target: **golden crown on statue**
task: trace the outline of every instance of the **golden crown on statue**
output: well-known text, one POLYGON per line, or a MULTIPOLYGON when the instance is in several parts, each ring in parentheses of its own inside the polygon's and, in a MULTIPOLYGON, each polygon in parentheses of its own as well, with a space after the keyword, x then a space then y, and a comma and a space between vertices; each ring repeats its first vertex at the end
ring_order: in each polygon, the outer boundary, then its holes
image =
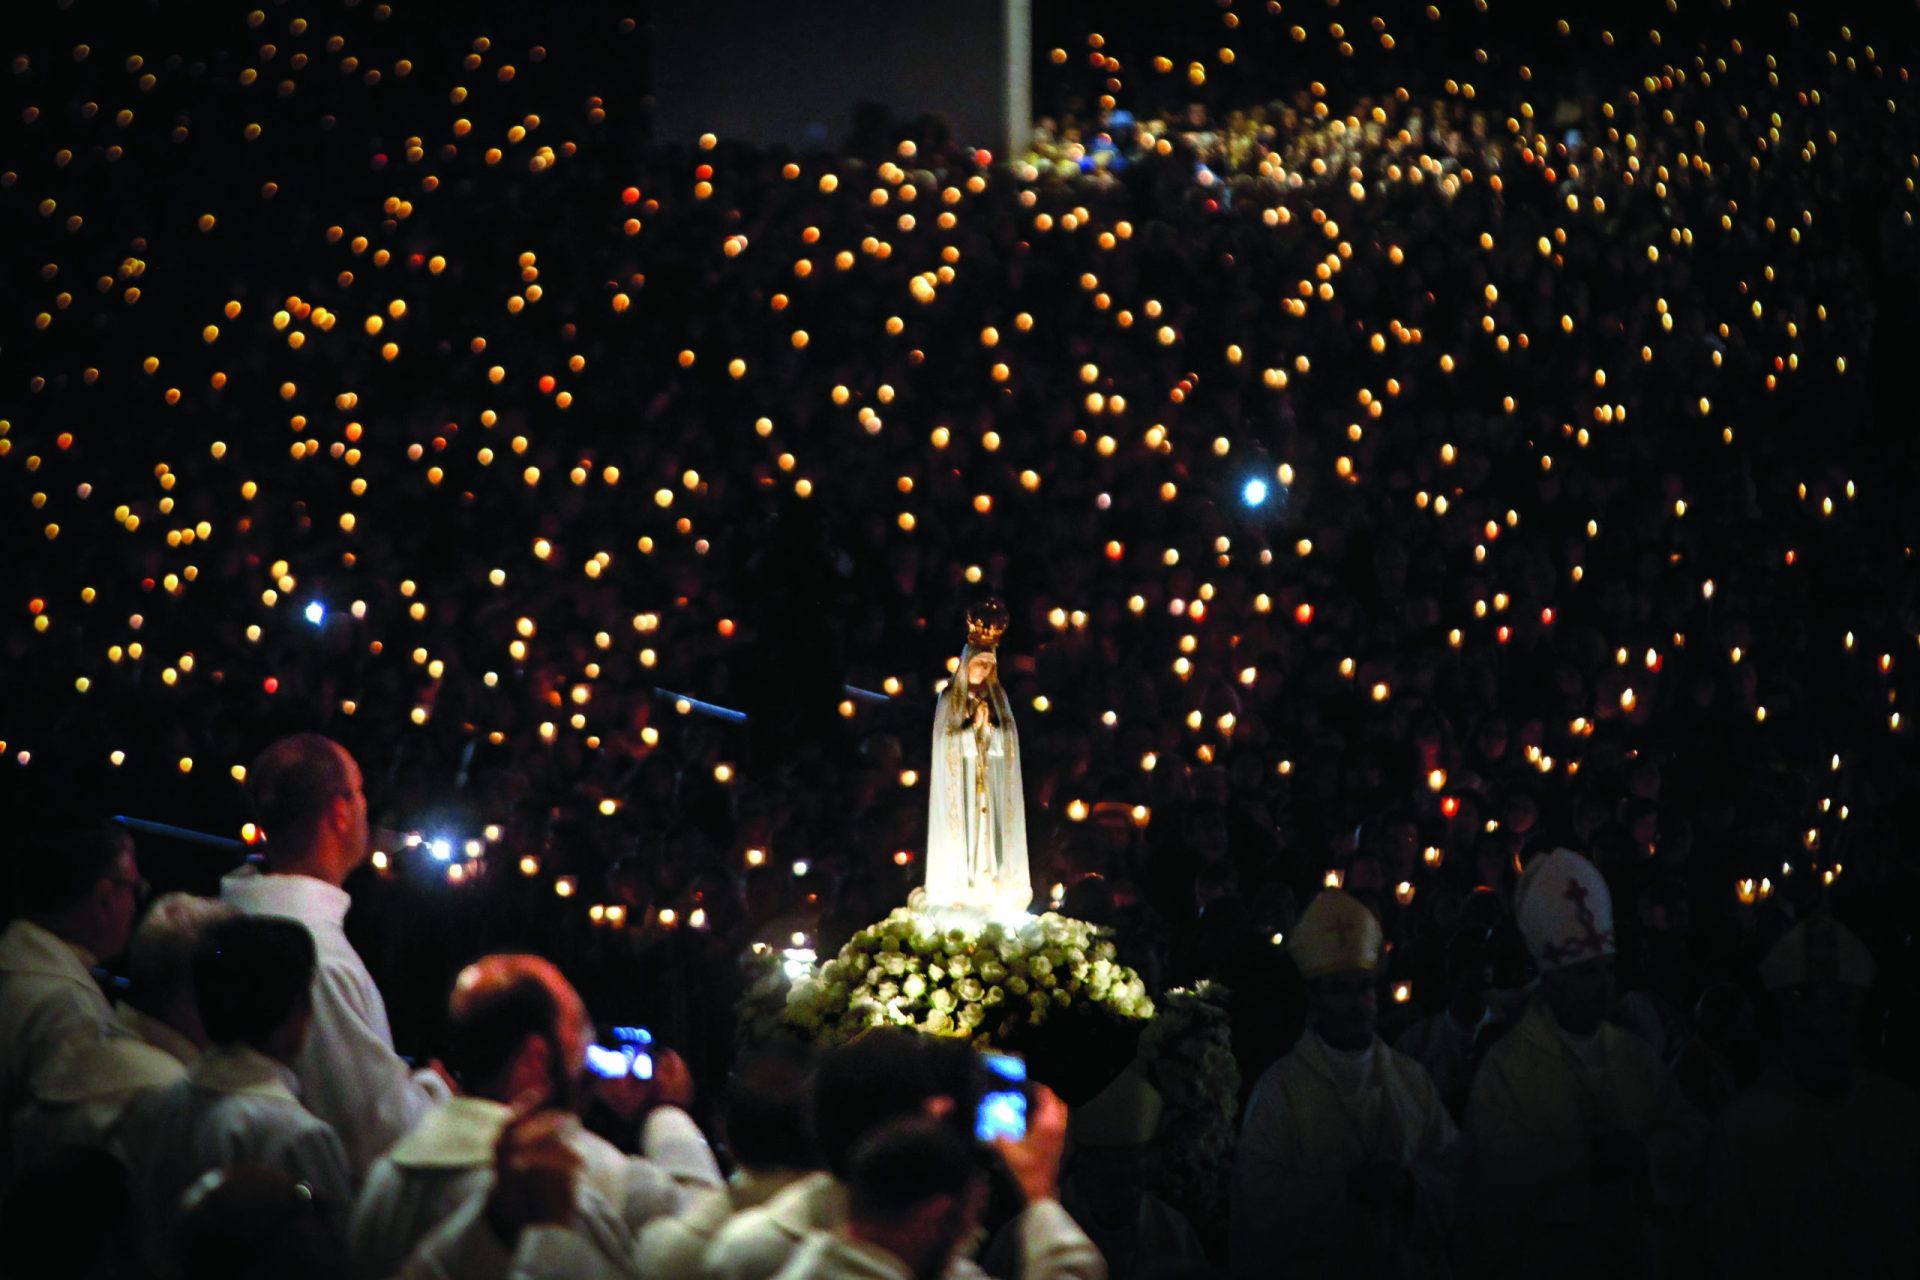
POLYGON ((1010 614, 1005 604, 997 598, 988 598, 970 608, 967 615, 968 635, 968 644, 975 649, 994 649, 1007 628, 1010 614))

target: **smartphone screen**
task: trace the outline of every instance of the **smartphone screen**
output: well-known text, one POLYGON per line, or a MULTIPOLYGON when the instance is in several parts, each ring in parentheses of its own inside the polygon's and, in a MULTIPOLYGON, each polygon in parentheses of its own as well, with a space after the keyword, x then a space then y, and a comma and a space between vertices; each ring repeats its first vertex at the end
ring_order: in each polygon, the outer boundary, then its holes
POLYGON ((982 1059, 988 1069, 990 1084, 982 1094, 976 1112, 975 1133, 977 1140, 989 1142, 1000 1139, 1019 1141, 1026 1137, 1028 1122, 1027 1066, 1020 1058, 1005 1054, 983 1053, 982 1059))
POLYGON ((600 1045, 590 1044, 587 1048, 587 1065, 590 1072, 599 1077, 609 1079, 621 1079, 632 1073, 633 1063, 621 1049, 604 1047, 600 1045))
POLYGON ((620 1050, 628 1055, 630 1062, 630 1073, 635 1079, 648 1080, 653 1078, 653 1060, 651 1049, 654 1038, 650 1029, 639 1026, 616 1026, 611 1029, 613 1037, 620 1050))
MULTIPOLYGON (((609 1079, 621 1079, 629 1076, 641 1080, 650 1080, 653 1076, 653 1057, 639 1041, 619 1037, 620 1042, 611 1047, 591 1043, 587 1049, 587 1067, 594 1075, 609 1079)), ((650 1043, 652 1037, 648 1036, 645 1043, 650 1043)))

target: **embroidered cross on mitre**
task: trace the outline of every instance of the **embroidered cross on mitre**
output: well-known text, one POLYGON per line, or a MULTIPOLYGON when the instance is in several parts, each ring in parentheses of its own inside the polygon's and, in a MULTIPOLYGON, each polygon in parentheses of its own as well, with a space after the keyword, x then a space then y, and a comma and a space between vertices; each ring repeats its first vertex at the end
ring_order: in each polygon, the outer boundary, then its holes
POLYGON ((1351 916, 1343 915, 1333 923, 1332 929, 1336 937, 1342 954, 1350 954, 1357 940, 1355 934, 1360 928, 1360 922, 1351 916))
POLYGON ((1570 877, 1563 897, 1574 904, 1574 916, 1584 933, 1541 947, 1543 958, 1557 965, 1575 963, 1581 960, 1606 955, 1613 945, 1613 932, 1598 930, 1594 911, 1587 901, 1591 892, 1576 878, 1570 877))

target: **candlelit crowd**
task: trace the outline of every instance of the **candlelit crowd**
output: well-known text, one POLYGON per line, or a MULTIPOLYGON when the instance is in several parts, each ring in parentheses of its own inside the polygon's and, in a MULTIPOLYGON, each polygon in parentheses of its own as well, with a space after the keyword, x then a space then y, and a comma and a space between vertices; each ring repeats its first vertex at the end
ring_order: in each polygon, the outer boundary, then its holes
POLYGON ((5 76, 6 404, 1 404, 0 778, 14 822, 0 968, 5 1250, 26 1274, 935 1276, 957 1252, 996 1275, 1906 1273, 1920 1182, 1912 732, 1902 695, 1919 657, 1909 434, 1916 271, 1911 32, 1876 12, 1578 16, 1382 4, 1386 19, 1196 4, 1140 33, 1039 30, 1033 151, 997 165, 928 122, 870 127, 830 157, 711 140, 640 144, 632 26, 601 12, 488 12, 483 38, 369 8, 119 29, 62 8, 5 76), (1086 1095, 1037 1098, 1029 1138, 976 1158, 973 1059, 945 1042, 882 1033, 829 1052, 735 1042, 749 949, 834 951, 922 880, 929 710, 976 590, 1013 606, 999 667, 1020 725, 1035 904, 1103 925, 1155 995, 1208 982, 1231 1020, 1238 1136, 1213 1199, 1165 1182, 1156 1159, 1182 1113, 1136 1067, 1086 1095), (586 1048, 617 1023, 653 1030, 653 1080, 587 1077, 586 1048), (249 852, 98 822, 110 813, 253 840, 249 852))

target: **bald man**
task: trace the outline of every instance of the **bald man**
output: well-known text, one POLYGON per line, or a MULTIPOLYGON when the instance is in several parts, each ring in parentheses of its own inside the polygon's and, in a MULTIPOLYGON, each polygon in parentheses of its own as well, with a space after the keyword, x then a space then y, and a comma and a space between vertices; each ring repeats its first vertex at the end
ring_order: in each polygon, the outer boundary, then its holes
POLYGON ((319 961, 313 982, 313 1030, 293 1066, 305 1105, 334 1128, 344 1143, 355 1179, 417 1123, 431 1105, 450 1096, 444 1082, 432 1071, 412 1072, 395 1051, 384 998, 342 927, 351 902, 343 883, 370 855, 368 816, 361 771, 351 755, 336 742, 314 733, 277 740, 258 756, 248 772, 249 796, 267 838, 265 872, 249 863, 222 880, 221 897, 249 915, 286 916, 308 927, 319 961))
MULTIPOLYGON (((591 1025, 579 994, 551 962, 532 955, 493 955, 459 973, 449 1002, 449 1063, 467 1092, 433 1109, 412 1132, 373 1165, 356 1205, 349 1234, 355 1275, 372 1280, 397 1274, 421 1243, 492 1187, 494 1147, 514 1105, 575 1110, 581 1097, 591 1025)), ((683 1210, 693 1191, 724 1185, 711 1152, 692 1119, 676 1106, 659 1105, 650 1113, 642 1136, 647 1157, 629 1157, 575 1123, 566 1138, 581 1164, 572 1229, 604 1259, 611 1274, 631 1274, 637 1233, 648 1221, 683 1210)), ((502 1263, 516 1244, 504 1230, 496 1242, 502 1263)))

